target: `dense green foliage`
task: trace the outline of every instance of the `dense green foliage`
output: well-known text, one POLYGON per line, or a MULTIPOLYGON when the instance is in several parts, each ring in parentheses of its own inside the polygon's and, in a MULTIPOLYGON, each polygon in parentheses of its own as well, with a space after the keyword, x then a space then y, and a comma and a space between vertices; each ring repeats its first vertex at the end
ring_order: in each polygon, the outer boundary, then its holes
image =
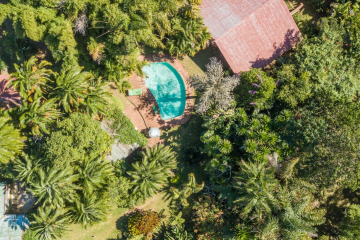
POLYGON ((151 210, 145 210, 137 209, 132 213, 131 213, 129 217, 128 228, 131 235, 135 236, 140 235, 142 234, 146 236, 151 233, 158 227, 160 223, 160 219, 158 213, 151 210))

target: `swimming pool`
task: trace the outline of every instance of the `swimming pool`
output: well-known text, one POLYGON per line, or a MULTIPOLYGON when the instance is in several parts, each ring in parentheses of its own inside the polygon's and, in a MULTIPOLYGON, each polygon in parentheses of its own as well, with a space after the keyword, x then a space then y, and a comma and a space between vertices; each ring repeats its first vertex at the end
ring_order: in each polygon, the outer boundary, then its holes
POLYGON ((184 83, 180 75, 175 68, 172 67, 170 63, 164 62, 158 63, 151 63, 150 66, 144 66, 143 70, 147 77, 145 80, 146 85, 150 90, 154 96, 158 104, 160 112, 161 118, 164 120, 168 120, 182 115, 184 111, 186 102, 186 92, 184 83))

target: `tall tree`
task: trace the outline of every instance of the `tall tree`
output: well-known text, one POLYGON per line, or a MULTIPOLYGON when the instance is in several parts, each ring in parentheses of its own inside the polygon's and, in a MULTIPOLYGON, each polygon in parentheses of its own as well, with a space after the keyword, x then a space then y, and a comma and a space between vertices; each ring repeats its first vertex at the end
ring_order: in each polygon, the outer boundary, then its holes
POLYGON ((142 160, 132 164, 133 170, 127 172, 133 180, 131 182, 134 187, 133 193, 137 193, 140 192, 144 198, 151 196, 157 192, 166 182, 167 178, 167 174, 164 174, 164 168, 159 167, 158 163, 156 159, 152 160, 144 158, 142 160))
POLYGON ((47 82, 49 82, 52 71, 46 68, 46 66, 51 66, 51 63, 43 60, 39 64, 35 63, 39 60, 34 56, 29 59, 19 66, 14 63, 15 71, 12 75, 11 73, 9 80, 10 82, 9 86, 13 86, 15 90, 19 92, 20 97, 25 100, 29 100, 31 102, 37 99, 43 95, 43 92, 47 91, 48 86, 47 82))
POLYGON ((108 109, 108 105, 110 100, 111 94, 111 93, 106 90, 107 84, 105 83, 100 83, 100 78, 98 82, 90 82, 85 97, 83 102, 82 100, 82 107, 85 111, 87 114, 96 116, 99 114, 105 114, 108 109))
POLYGON ((71 217, 75 222, 75 223, 79 223, 86 228, 86 227, 95 223, 100 222, 106 219, 106 209, 107 205, 104 200, 100 199, 98 199, 97 194, 92 194, 80 199, 77 199, 72 207, 70 207, 71 217))
POLYGON ((206 75, 195 75, 191 76, 191 81, 196 91, 199 92, 199 98, 195 106, 196 113, 204 114, 212 107, 215 109, 226 110, 234 99, 232 94, 232 90, 238 85, 240 81, 239 77, 235 76, 229 76, 225 77, 222 63, 214 57, 210 59, 210 63, 206 65, 206 75))
POLYGON ((189 56, 193 56, 200 50, 205 48, 209 40, 211 40, 211 35, 207 28, 204 25, 201 19, 175 19, 172 21, 176 23, 173 25, 172 35, 167 43, 169 47, 169 53, 172 55, 180 55, 180 56, 184 55, 189 54, 189 56))
POLYGON ((73 169, 69 168, 63 170, 59 170, 55 168, 52 168, 46 171, 41 168, 39 168, 36 173, 38 174, 32 183, 30 183, 31 187, 30 189, 31 193, 35 195, 38 199, 37 203, 43 202, 43 206, 48 204, 54 207, 61 207, 65 205, 65 201, 73 202, 76 196, 75 190, 80 188, 72 183, 78 179, 78 175, 73 175, 73 169))
POLYGON ((239 202, 244 208, 242 212, 246 216, 254 211, 257 218, 262 219, 263 217, 263 212, 266 212, 269 217, 272 213, 272 207, 276 205, 277 201, 274 194, 274 190, 278 187, 278 182, 275 178, 275 168, 266 169, 265 165, 261 163, 254 163, 250 162, 249 164, 242 161, 241 164, 241 172, 235 177, 236 185, 235 187, 239 193, 240 197, 234 201, 239 202))
POLYGON ((103 157, 98 157, 94 159, 88 158, 83 159, 85 160, 80 161, 78 168, 79 180, 80 184, 87 195, 91 195, 95 190, 104 188, 107 181, 110 177, 114 175, 113 168, 110 162, 104 161, 103 157))
POLYGON ((155 161, 158 165, 159 168, 164 170, 164 174, 170 176, 171 174, 171 170, 177 168, 177 163, 176 159, 175 154, 169 146, 165 146, 161 144, 160 145, 156 145, 152 148, 147 147, 143 153, 142 151, 142 159, 148 161, 148 162, 155 161))
POLYGON ((37 213, 32 215, 34 217, 34 221, 31 222, 31 230, 35 232, 36 239, 43 240, 48 240, 59 239, 63 236, 64 232, 68 230, 69 216, 64 209, 58 208, 53 208, 50 206, 46 206, 44 207, 40 207, 37 209, 37 213))
POLYGON ((49 124, 51 123, 61 115, 59 111, 54 107, 55 99, 51 99, 46 101, 44 99, 42 102, 40 98, 31 104, 25 102, 22 106, 19 107, 19 111, 20 115, 19 119, 21 128, 25 129, 26 128, 30 128, 33 135, 40 135, 44 133, 50 134, 49 128, 49 124))
POLYGON ((61 74, 55 73, 55 82, 56 84, 51 94, 51 96, 58 100, 58 105, 62 107, 65 112, 71 112, 78 109, 79 105, 81 104, 85 97, 88 90, 88 80, 93 76, 87 72, 82 72, 83 67, 75 66, 68 70, 62 69, 61 74))
POLYGON ((21 137, 20 132, 19 130, 14 128, 14 126, 10 123, 9 122, 10 119, 5 117, 0 117, 0 162, 3 163, 8 163, 10 160, 14 158, 15 154, 19 154, 22 150, 25 145, 24 140, 26 139, 23 137, 21 137))

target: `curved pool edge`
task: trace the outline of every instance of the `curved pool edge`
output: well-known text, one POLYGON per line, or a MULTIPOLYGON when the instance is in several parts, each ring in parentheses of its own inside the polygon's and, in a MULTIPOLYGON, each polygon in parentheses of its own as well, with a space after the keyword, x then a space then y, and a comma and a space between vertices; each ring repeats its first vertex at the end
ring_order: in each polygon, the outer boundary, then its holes
POLYGON ((146 86, 150 91, 155 99, 160 111, 160 116, 162 120, 167 121, 181 117, 184 114, 187 103, 187 93, 184 79, 174 66, 167 62, 157 62, 153 63, 150 63, 150 66, 144 66, 143 69, 144 73, 148 76, 144 80, 146 86), (156 70, 159 70, 155 67, 158 65, 161 66, 165 66, 174 76, 176 80, 168 81, 165 76, 157 73, 156 70), (173 82, 177 82, 179 87, 180 96, 174 97, 168 97, 168 93, 170 95, 173 89, 169 89, 167 86, 173 82), (175 115, 173 108, 177 106, 179 101, 181 106, 177 107, 179 110, 175 115), (167 90, 165 94, 166 98, 162 96, 158 97, 164 92, 161 90, 165 88, 167 90), (164 84, 158 84, 160 79, 164 84), (159 79, 150 79, 151 78, 157 78, 159 79), (156 91, 154 86, 154 85, 156 85, 156 91), (156 76, 152 75, 155 74, 156 76))

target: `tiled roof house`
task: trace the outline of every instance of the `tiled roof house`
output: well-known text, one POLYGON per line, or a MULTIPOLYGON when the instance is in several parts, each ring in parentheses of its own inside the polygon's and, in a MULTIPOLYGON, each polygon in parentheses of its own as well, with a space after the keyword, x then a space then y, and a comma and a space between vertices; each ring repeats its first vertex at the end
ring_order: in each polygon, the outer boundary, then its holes
POLYGON ((251 67, 258 68, 263 68, 292 47, 299 41, 300 32, 290 13, 284 0, 203 0, 202 5, 202 13, 205 24, 211 33, 216 44, 234 73, 238 73, 249 70, 251 67))

